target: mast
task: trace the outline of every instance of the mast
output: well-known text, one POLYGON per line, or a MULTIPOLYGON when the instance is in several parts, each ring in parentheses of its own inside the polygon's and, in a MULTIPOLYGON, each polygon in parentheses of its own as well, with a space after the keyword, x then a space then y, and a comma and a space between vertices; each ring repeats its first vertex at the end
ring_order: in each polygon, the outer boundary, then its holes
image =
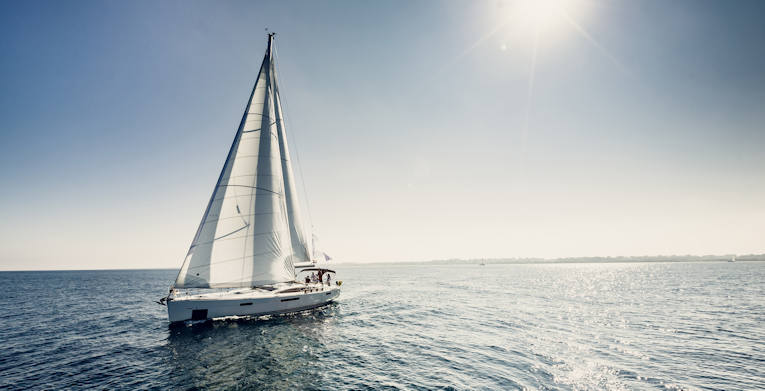
POLYGON ((278 124, 280 115, 273 76, 273 42, 274 34, 270 32, 265 55, 238 129, 199 227, 174 285, 179 288, 225 288, 254 286, 294 280, 295 274, 292 259, 293 250, 285 178, 290 178, 291 172, 285 177, 282 150, 286 151, 286 138, 282 149, 278 124))

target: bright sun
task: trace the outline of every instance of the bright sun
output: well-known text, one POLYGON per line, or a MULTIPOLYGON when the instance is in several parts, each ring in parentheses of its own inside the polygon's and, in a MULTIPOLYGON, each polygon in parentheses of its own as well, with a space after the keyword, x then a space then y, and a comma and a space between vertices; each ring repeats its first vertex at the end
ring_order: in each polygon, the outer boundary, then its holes
POLYGON ((536 34, 548 34, 567 26, 569 23, 572 13, 576 12, 579 5, 577 0, 514 0, 510 8, 511 10, 512 23, 522 30, 536 34))

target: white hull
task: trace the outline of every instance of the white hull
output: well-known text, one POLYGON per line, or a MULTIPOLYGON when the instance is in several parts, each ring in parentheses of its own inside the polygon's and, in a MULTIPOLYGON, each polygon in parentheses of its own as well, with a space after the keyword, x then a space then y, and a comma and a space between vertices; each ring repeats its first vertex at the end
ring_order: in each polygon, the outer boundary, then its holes
POLYGON ((335 285, 331 286, 316 284, 295 284, 276 285, 276 289, 271 291, 257 288, 193 295, 180 295, 173 297, 167 302, 168 314, 170 322, 176 322, 190 320, 200 320, 232 316, 254 316, 295 312, 322 306, 337 298, 340 293, 340 287, 335 285))

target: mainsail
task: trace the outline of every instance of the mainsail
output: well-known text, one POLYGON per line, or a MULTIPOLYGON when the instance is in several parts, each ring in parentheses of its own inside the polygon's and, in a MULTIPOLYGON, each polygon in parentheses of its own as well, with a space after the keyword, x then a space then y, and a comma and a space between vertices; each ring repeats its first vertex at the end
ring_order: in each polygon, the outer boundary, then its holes
POLYGON ((239 127, 211 198, 175 283, 175 288, 227 288, 263 285, 295 280, 294 262, 310 261, 310 250, 301 221, 299 203, 287 147, 287 141, 272 53, 273 34, 269 34, 267 50, 239 127))

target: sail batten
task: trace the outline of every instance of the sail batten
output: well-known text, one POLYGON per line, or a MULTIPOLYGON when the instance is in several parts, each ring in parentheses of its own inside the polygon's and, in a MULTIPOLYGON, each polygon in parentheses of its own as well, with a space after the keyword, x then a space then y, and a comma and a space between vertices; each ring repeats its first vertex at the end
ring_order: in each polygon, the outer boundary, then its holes
POLYGON ((281 118, 281 109, 275 81, 271 46, 273 36, 269 35, 268 47, 232 145, 198 229, 174 285, 178 288, 230 288, 263 285, 295 280, 293 261, 303 259, 302 251, 296 255, 296 245, 306 236, 295 228, 295 210, 292 205, 296 200, 290 165, 283 163, 289 160, 283 126, 277 118, 281 118))

